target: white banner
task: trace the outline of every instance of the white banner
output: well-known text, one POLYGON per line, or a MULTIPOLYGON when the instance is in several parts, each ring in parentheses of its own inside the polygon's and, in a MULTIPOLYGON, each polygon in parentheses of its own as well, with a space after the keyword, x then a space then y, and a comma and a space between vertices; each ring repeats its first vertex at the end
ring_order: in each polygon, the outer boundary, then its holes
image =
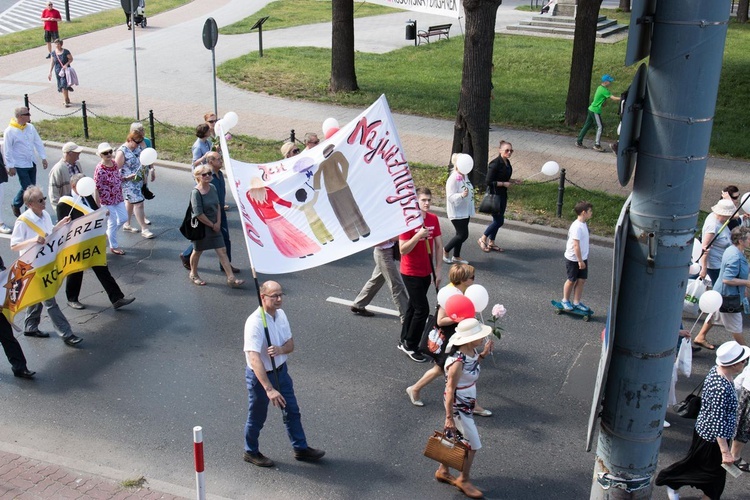
POLYGON ((289 273, 329 263, 373 246, 422 224, 413 181, 385 96, 381 96, 370 108, 315 147, 291 158, 265 164, 250 164, 231 159, 223 133, 219 134, 229 181, 227 185, 237 204, 251 261, 257 272, 272 274, 289 273))
POLYGON ((365 0, 366 2, 396 8, 412 11, 445 16, 457 19, 461 16, 461 4, 460 0, 365 0))

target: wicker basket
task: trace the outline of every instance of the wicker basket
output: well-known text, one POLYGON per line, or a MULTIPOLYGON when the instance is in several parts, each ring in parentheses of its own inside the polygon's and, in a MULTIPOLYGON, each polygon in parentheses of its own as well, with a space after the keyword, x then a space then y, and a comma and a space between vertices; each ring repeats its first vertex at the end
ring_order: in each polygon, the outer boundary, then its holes
POLYGON ((446 438, 443 432, 435 431, 433 435, 428 440, 424 453, 426 457, 439 462, 450 468, 462 471, 469 449, 467 445, 454 438, 446 438))

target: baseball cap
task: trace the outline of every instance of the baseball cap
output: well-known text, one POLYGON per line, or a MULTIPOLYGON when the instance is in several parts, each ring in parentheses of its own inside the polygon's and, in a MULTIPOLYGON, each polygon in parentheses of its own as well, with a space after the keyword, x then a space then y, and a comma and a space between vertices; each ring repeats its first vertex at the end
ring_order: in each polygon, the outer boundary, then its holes
POLYGON ((68 142, 63 145, 62 150, 63 153, 67 153, 72 152, 79 153, 83 151, 83 147, 80 146, 73 142, 68 142))
POLYGON ((602 82, 613 82, 615 81, 614 77, 608 74, 606 74, 602 76, 602 82))

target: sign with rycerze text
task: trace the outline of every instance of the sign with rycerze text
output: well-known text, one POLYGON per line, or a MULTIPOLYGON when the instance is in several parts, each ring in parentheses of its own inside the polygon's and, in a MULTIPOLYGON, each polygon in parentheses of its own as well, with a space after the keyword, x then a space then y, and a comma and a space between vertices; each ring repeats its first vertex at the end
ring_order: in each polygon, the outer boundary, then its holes
POLYGON ((0 274, 0 282, 3 286, 0 296, 4 298, 3 305, 3 313, 10 322, 20 310, 55 296, 67 275, 96 266, 106 265, 106 210, 102 208, 91 213, 78 218, 59 228, 45 239, 44 243, 31 246, 8 268, 7 273, 0 274))
POLYGON ((396 8, 412 11, 445 16, 457 19, 461 16, 461 0, 366 0, 366 2, 396 8))
POLYGON ((251 262, 258 272, 273 274, 287 273, 320 266, 374 246, 422 224, 414 183, 385 96, 381 96, 371 107, 316 146, 293 157, 265 164, 250 164, 231 159, 224 134, 219 134, 228 178, 227 188, 236 201, 251 262))

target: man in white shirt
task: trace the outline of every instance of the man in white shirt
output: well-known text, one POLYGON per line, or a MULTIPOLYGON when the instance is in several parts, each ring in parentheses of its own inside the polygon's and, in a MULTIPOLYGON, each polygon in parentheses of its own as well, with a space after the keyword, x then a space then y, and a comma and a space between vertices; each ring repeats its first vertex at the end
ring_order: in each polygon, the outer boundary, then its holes
POLYGON ((285 314, 281 307, 284 294, 279 283, 272 281, 267 281, 261 285, 260 291, 263 308, 259 308, 248 317, 244 331, 244 348, 246 360, 246 383, 248 390, 248 416, 245 426, 245 447, 244 460, 260 467, 272 467, 274 462, 259 452, 258 438, 267 416, 269 402, 285 410, 284 423, 294 450, 295 459, 305 461, 316 461, 324 456, 326 452, 308 446, 301 422, 301 416, 294 391, 292 380, 288 373, 286 362, 288 356, 295 348, 289 323, 285 314), (278 385, 273 370, 271 356, 275 363, 278 380, 278 385), (271 346, 267 340, 264 329, 264 322, 267 326, 271 346))
MULTIPOLYGON (((45 198, 41 190, 37 186, 31 185, 23 193, 23 203, 30 207, 16 220, 11 238, 11 250, 21 254, 34 245, 45 243, 47 237, 59 227, 70 222, 71 218, 69 216, 60 220, 54 227, 50 216, 45 210, 45 198)), ((42 308, 44 304, 56 330, 67 345, 74 346, 80 343, 82 339, 73 334, 71 326, 59 307, 54 297, 28 307, 24 323, 24 336, 46 338, 50 335, 39 330, 42 308)))
POLYGON ((36 176, 35 153, 42 158, 42 165, 45 170, 48 166, 44 146, 38 133, 32 124, 29 109, 25 107, 15 108, 15 116, 10 122, 4 133, 5 142, 4 146, 5 160, 6 167, 10 176, 18 175, 21 187, 12 202, 12 212, 18 218, 23 202, 23 193, 28 186, 36 184, 36 176))

